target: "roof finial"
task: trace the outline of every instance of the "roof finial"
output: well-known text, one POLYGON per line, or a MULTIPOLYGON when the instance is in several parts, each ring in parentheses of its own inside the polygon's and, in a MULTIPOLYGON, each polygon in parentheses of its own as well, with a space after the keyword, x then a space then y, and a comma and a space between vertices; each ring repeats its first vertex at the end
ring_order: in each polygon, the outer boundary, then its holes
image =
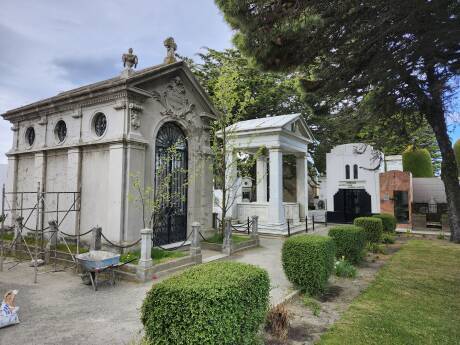
POLYGON ((164 45, 167 49, 167 54, 164 60, 164 64, 168 64, 176 62, 175 51, 177 50, 177 46, 173 38, 174 37, 169 37, 164 41, 164 45))

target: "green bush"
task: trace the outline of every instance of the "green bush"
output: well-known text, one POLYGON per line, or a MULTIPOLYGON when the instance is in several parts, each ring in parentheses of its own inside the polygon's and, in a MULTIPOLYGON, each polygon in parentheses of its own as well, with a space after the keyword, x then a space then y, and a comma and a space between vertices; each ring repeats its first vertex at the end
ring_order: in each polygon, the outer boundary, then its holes
POLYGON ((215 345, 254 344, 260 326, 264 321, 268 307, 270 283, 267 272, 260 268, 247 264, 232 262, 214 262, 195 267, 153 286, 142 304, 141 317, 146 336, 151 343, 157 345, 177 344, 192 345, 199 345, 204 344, 215 345))
POLYGON ((375 243, 368 243, 367 246, 367 250, 375 254, 386 254, 385 246, 383 244, 375 243))
POLYGON ((335 245, 332 238, 318 235, 298 235, 289 238, 284 242, 282 250, 282 262, 284 271, 289 281, 304 291, 312 295, 322 292, 333 269, 335 256, 335 245))
POLYGON ((349 261, 342 259, 335 263, 334 268, 335 274, 339 277, 351 278, 355 278, 357 273, 357 270, 349 261))
POLYGON ((380 242, 383 230, 383 224, 381 219, 372 217, 359 217, 354 219, 354 225, 363 228, 366 236, 366 240, 370 242, 376 243, 380 242))
POLYGON ((388 233, 384 233, 382 236, 382 243, 387 244, 391 244, 395 243, 395 236, 392 234, 388 233))
POLYGON ((345 257, 348 260, 353 263, 359 263, 362 258, 362 254, 366 244, 366 235, 363 229, 360 227, 352 225, 333 226, 329 231, 329 236, 334 240, 336 247, 336 254, 337 258, 345 257))
POLYGON ((383 228, 384 232, 394 232, 396 229, 397 221, 396 217, 390 214, 384 213, 379 213, 381 214, 377 214, 373 215, 373 217, 381 219, 383 224, 383 228))
POLYGON ((408 171, 412 173, 413 177, 433 177, 433 167, 430 152, 426 149, 417 149, 411 145, 403 152, 402 156, 403 170, 408 171))

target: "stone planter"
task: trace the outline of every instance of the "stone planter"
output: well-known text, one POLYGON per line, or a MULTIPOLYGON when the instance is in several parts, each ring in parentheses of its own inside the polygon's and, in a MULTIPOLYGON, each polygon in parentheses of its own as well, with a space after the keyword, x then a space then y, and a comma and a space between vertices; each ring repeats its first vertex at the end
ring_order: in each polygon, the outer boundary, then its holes
MULTIPOLYGON (((230 255, 248 249, 258 247, 259 243, 258 239, 256 238, 250 238, 246 241, 238 243, 234 243, 232 242, 230 253, 230 255)), ((204 249, 216 251, 223 252, 223 244, 217 243, 213 243, 202 241, 201 244, 201 248, 204 249)))

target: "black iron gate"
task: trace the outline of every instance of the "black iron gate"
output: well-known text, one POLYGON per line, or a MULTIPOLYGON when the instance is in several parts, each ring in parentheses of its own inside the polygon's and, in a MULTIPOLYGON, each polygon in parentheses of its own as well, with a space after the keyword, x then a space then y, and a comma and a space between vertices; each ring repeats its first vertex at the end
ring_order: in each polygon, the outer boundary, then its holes
POLYGON ((161 190, 169 196, 162 199, 164 199, 159 216, 155 239, 155 245, 161 245, 186 240, 187 218, 187 167, 188 163, 187 156, 188 154, 186 137, 180 127, 170 121, 162 126, 156 138, 155 157, 155 184, 156 192, 161 190))
POLYGON ((363 189, 340 189, 334 196, 334 212, 328 212, 327 217, 331 222, 346 223, 351 223, 357 217, 371 215, 371 196, 363 189))

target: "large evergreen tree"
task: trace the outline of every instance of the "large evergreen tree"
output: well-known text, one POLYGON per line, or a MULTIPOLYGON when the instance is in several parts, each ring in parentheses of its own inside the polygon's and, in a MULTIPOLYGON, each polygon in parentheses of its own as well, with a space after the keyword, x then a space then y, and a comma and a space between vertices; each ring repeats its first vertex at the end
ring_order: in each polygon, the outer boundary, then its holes
POLYGON ((460 243, 460 190, 457 167, 451 141, 448 136, 446 123, 448 100, 455 90, 454 78, 460 74, 460 1, 456 0, 370 0, 366 1, 340 0, 325 1, 321 0, 299 1, 295 0, 216 0, 226 19, 237 32, 234 39, 237 46, 246 54, 252 57, 265 69, 279 71, 301 71, 304 75, 303 87, 334 112, 359 111, 362 105, 388 119, 396 115, 424 117, 432 128, 437 140, 442 158, 441 175, 446 191, 452 240, 460 243))

